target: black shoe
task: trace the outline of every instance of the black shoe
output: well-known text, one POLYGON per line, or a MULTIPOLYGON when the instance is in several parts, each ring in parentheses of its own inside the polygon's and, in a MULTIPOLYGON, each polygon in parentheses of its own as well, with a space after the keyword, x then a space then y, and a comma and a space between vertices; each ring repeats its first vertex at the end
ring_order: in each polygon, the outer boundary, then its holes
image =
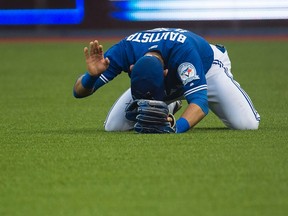
POLYGON ((182 102, 183 101, 179 100, 175 102, 175 106, 173 110, 173 115, 182 108, 182 102))

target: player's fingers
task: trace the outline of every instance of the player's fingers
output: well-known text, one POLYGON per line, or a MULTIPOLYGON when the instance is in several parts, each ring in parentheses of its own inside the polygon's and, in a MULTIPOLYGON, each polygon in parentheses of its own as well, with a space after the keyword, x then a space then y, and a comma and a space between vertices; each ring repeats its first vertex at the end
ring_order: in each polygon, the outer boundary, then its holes
POLYGON ((89 57, 89 51, 87 47, 84 47, 84 54, 86 59, 90 58, 89 57))
POLYGON ((164 72, 164 77, 166 77, 168 73, 168 69, 165 69, 164 72))
POLYGON ((175 119, 174 115, 169 113, 167 119, 168 121, 171 125, 171 127, 175 127, 176 123, 176 119, 175 119))
POLYGON ((109 58, 107 57, 106 56, 105 61, 106 65, 109 66, 110 62, 109 58))
POLYGON ((103 47, 104 46, 100 45, 99 46, 98 54, 101 55, 103 54, 103 47))
POLYGON ((98 40, 94 40, 94 54, 98 54, 99 52, 99 45, 98 40))
POLYGON ((170 122, 174 121, 173 120, 173 118, 169 117, 167 117, 167 121, 170 122))
POLYGON ((91 57, 94 53, 94 42, 91 41, 89 45, 90 55, 91 57))
POLYGON ((134 66, 135 65, 130 65, 129 69, 131 70, 129 71, 132 71, 134 66))

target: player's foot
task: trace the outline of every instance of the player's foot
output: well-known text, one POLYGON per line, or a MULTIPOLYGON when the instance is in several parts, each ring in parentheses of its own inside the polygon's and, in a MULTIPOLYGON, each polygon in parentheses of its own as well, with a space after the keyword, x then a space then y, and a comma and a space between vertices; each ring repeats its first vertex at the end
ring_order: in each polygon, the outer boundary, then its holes
POLYGON ((174 102, 175 104, 175 106, 172 113, 173 113, 173 115, 182 108, 182 102, 183 101, 179 100, 174 102))

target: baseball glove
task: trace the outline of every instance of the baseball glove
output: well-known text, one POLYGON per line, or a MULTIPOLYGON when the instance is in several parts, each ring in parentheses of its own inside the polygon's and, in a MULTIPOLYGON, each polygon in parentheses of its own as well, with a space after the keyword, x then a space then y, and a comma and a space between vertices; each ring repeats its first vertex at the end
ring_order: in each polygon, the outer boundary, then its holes
POLYGON ((136 100, 129 105, 126 110, 126 118, 132 121, 136 121, 136 124, 134 126, 134 130, 139 133, 175 133, 175 119, 173 115, 169 114, 169 110, 167 104, 162 101, 151 100, 147 100, 141 99, 143 100, 136 100))

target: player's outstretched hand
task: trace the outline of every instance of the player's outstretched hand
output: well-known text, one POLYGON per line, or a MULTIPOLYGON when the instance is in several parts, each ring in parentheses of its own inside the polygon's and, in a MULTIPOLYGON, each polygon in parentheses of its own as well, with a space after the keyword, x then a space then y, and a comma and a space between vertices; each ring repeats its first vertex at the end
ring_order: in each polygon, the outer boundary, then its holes
POLYGON ((103 73, 108 67, 110 62, 108 58, 104 58, 103 51, 103 46, 98 44, 100 43, 96 40, 95 41, 91 41, 89 45, 89 50, 86 46, 84 49, 84 53, 86 61, 87 67, 87 69, 90 75, 95 76, 97 76, 103 73))

